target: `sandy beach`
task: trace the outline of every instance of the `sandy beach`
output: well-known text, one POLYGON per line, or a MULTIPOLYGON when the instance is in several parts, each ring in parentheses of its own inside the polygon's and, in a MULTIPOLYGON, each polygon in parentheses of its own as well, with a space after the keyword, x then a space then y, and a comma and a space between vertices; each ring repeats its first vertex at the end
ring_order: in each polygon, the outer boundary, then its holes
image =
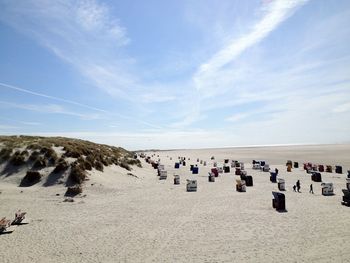
POLYGON ((43 187, 40 183, 31 187, 18 187, 19 178, 24 175, 15 174, 5 178, 0 176, 0 217, 12 218, 17 208, 26 211, 28 224, 16 226, 13 233, 0 235, 0 262, 349 262, 350 254, 350 208, 341 205, 342 191, 345 187, 346 171, 350 169, 350 145, 315 145, 311 146, 290 146, 160 151, 147 153, 160 161, 168 172, 168 180, 159 180, 155 169, 142 160, 143 168, 134 167, 131 175, 126 170, 116 166, 106 167, 104 173, 94 170, 89 173, 89 181, 85 182, 82 196, 74 198, 74 202, 63 202, 65 189, 62 185, 43 187), (245 162, 245 170, 254 178, 254 186, 241 193, 236 191, 234 171, 219 176, 214 183, 209 183, 207 175, 212 165, 211 156, 215 156, 215 160, 221 166, 224 159, 237 160, 245 162), (286 207, 288 212, 279 213, 271 207, 272 191, 278 190, 276 184, 270 182, 268 173, 252 169, 252 159, 266 160, 272 169, 279 168, 280 176, 286 180, 286 207), (343 166, 343 174, 322 173, 322 180, 334 183, 335 196, 322 196, 320 183, 313 182, 314 194, 309 194, 310 176, 303 169, 302 162, 343 166), (198 192, 186 192, 186 181, 190 177, 198 180, 198 192), (207 162, 207 166, 199 165, 199 175, 191 175, 189 164, 197 164, 197 158, 207 162), (299 162, 300 167, 287 174, 285 164, 288 159, 299 162), (174 163, 181 156, 190 158, 186 165, 174 170, 174 163), (301 193, 293 192, 292 187, 299 178, 301 182, 301 193), (180 175, 180 185, 173 185, 173 177, 175 173, 180 175))

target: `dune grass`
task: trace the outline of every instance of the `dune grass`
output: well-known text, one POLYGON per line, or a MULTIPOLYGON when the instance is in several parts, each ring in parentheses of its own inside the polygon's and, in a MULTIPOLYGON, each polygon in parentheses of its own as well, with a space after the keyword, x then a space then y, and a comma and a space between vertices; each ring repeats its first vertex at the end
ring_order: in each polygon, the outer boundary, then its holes
MULTIPOLYGON (((84 140, 58 137, 20 136, 0 136, 0 163, 7 162, 14 166, 22 166, 31 167, 34 171, 27 172, 35 172, 47 167, 53 167, 53 173, 69 172, 68 180, 65 185, 81 185, 88 177, 87 171, 94 169, 103 172, 105 166, 117 165, 130 171, 134 165, 141 167, 140 161, 134 158, 134 153, 128 151, 123 148, 99 144, 84 140)), ((29 173, 26 177, 30 179, 33 174, 29 173)))

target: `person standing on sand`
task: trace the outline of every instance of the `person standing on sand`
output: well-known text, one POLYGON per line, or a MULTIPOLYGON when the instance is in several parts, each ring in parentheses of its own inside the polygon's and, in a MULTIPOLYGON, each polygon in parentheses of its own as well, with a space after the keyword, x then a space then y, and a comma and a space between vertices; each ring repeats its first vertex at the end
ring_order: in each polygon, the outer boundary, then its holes
POLYGON ((278 176, 278 171, 280 171, 276 168, 275 167, 275 172, 278 176))
POLYGON ((313 190, 313 186, 314 185, 310 184, 310 188, 309 193, 310 193, 314 194, 313 190))
POLYGON ((301 188, 300 184, 300 180, 299 179, 296 183, 297 191, 300 192, 300 188, 301 188))
POLYGON ((293 185, 293 191, 296 192, 296 185, 293 185))

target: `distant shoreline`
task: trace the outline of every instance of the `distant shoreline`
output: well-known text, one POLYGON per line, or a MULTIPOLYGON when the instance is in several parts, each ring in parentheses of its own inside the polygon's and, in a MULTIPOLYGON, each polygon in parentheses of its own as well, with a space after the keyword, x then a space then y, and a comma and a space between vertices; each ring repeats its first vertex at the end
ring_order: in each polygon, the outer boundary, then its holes
POLYGON ((263 148, 284 147, 289 147, 287 146, 294 147, 300 147, 311 146, 309 147, 318 146, 323 146, 344 145, 350 145, 350 142, 346 142, 342 143, 314 143, 316 144, 311 143, 301 144, 303 143, 297 144, 274 144, 258 145, 254 145, 234 146, 212 147, 194 148, 183 148, 163 149, 154 149, 136 150, 133 152, 158 152, 173 151, 177 151, 186 150, 184 151, 193 150, 211 150, 228 149, 245 148, 249 149, 254 148, 263 148))

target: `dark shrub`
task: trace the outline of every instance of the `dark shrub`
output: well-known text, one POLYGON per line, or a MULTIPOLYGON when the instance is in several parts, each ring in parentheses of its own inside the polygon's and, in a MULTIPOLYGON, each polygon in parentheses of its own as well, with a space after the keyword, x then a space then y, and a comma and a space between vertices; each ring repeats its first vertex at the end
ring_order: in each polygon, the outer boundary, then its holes
POLYGON ((38 158, 40 155, 41 154, 37 151, 33 151, 29 157, 29 161, 35 162, 38 158))
POLYGON ((21 187, 30 186, 31 186, 37 183, 41 180, 41 174, 37 171, 27 171, 26 175, 25 176, 22 180, 20 184, 21 187))
POLYGON ((80 184, 86 179, 86 174, 85 172, 79 165, 75 164, 71 166, 71 171, 69 177, 69 178, 73 183, 80 184))
POLYGON ((96 161, 94 164, 95 169, 99 171, 103 172, 104 168, 104 166, 102 162, 96 161))
POLYGON ((141 164, 140 160, 136 159, 127 159, 127 161, 126 162, 130 165, 137 165, 138 167, 142 167, 141 164))
POLYGON ((29 156, 29 152, 27 150, 23 150, 21 153, 22 156, 29 156))
POLYGON ((131 167, 129 165, 126 161, 123 161, 119 164, 120 166, 121 167, 128 170, 129 171, 131 171, 131 167))
POLYGON ((90 162, 86 161, 84 161, 84 169, 87 170, 91 171, 92 169, 92 164, 90 162))
POLYGON ((52 149, 51 150, 51 147, 49 151, 45 153, 45 157, 48 161, 48 163, 51 167, 52 166, 56 164, 58 160, 58 156, 56 152, 52 149))
POLYGON ((101 161, 104 166, 108 166, 108 161, 106 159, 102 159, 101 161))
POLYGON ((12 149, 8 148, 3 148, 2 150, 1 148, 0 155, 0 162, 4 162, 9 160, 11 156, 12 152, 12 149))
POLYGON ((23 155, 22 156, 18 150, 10 159, 10 163, 15 166, 19 166, 25 164, 25 157, 23 155))
POLYGON ((66 196, 74 196, 79 194, 82 193, 82 187, 80 186, 71 186, 73 187, 68 187, 66 192, 65 195, 66 196))
POLYGON ((41 156, 40 155, 34 163, 32 167, 34 169, 41 169, 47 166, 47 161, 41 156))
POLYGON ((76 150, 77 149, 66 148, 66 152, 64 154, 65 157, 78 158, 81 156, 81 153, 76 150))
POLYGON ((63 172, 68 169, 69 165, 68 164, 64 159, 60 159, 57 165, 53 171, 54 173, 58 173, 63 172))
POLYGON ((35 144, 31 144, 26 147, 26 149, 33 150, 40 150, 42 147, 36 143, 35 144))

